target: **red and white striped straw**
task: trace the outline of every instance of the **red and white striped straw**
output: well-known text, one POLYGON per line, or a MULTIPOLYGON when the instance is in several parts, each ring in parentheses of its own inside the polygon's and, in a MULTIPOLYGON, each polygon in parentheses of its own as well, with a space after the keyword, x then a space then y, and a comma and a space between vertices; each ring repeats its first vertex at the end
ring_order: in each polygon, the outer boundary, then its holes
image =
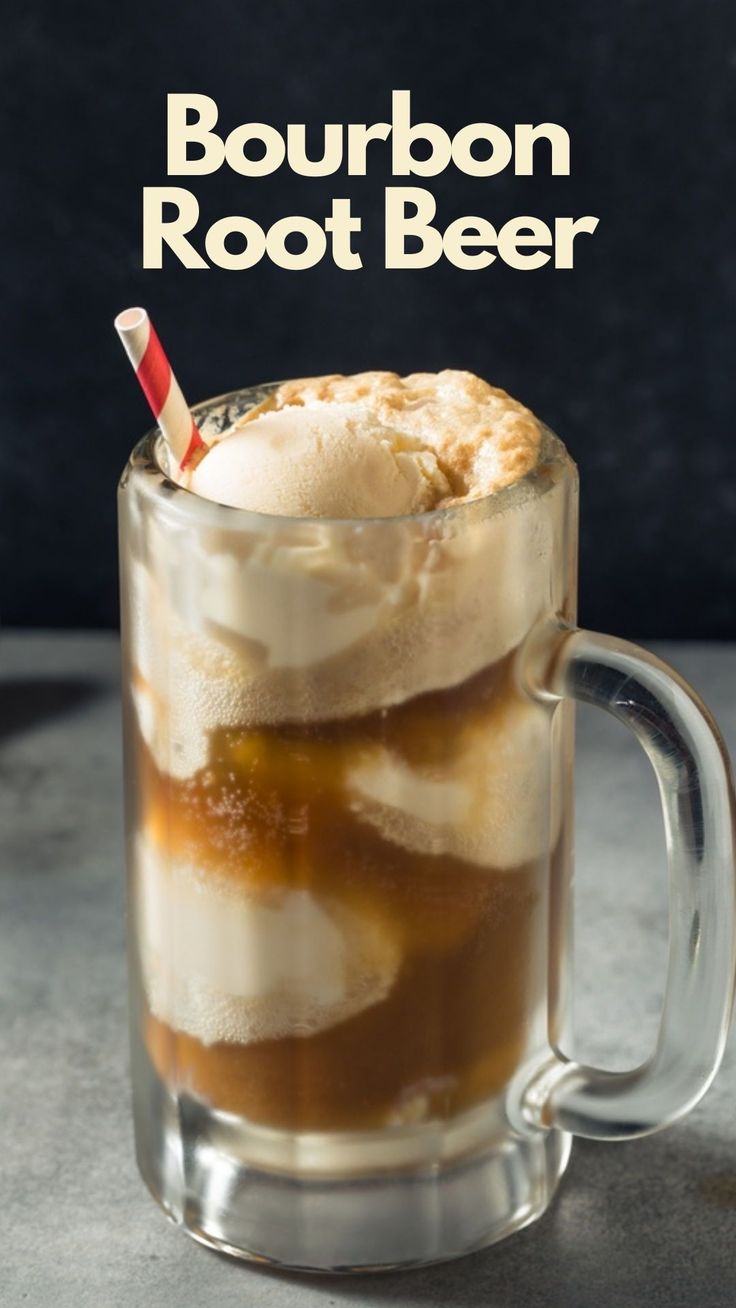
POLYGON ((146 311, 139 307, 132 307, 118 314, 114 324, 160 429, 179 466, 183 471, 197 450, 207 447, 194 420, 154 328, 146 311))

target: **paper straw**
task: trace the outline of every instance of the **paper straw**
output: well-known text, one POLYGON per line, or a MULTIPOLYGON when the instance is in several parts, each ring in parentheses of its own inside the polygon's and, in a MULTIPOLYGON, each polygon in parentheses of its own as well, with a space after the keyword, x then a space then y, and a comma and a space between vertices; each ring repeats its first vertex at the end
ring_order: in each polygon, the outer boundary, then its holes
POLYGON ((119 313, 114 324, 159 427, 180 469, 184 469, 198 449, 205 449, 206 445, 197 427, 154 328, 146 311, 138 306, 119 313))

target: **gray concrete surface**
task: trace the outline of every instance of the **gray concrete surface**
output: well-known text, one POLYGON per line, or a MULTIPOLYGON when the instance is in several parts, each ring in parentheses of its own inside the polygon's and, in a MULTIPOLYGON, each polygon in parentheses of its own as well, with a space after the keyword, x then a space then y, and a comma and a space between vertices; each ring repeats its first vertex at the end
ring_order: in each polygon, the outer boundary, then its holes
MULTIPOLYGON (((208 1252, 169 1225, 138 1179, 133 1156, 127 1072, 124 924, 117 647, 112 636, 8 636, 0 639, 0 1138, 0 1303, 5 1308, 237 1308, 315 1308, 319 1305, 473 1305, 532 1308, 711 1308, 736 1305, 736 1057, 732 1046, 712 1091, 684 1124, 646 1140, 616 1145, 577 1144, 558 1198, 541 1222, 495 1247, 454 1264, 412 1273, 347 1279, 293 1277, 259 1270, 208 1252)), ((644 1056, 655 1033, 666 955, 666 891, 655 787, 636 745, 617 724, 587 709, 579 720, 576 1032, 578 1055, 620 1068, 644 1056)), ((721 721, 732 751, 736 746, 736 648, 676 645, 662 651, 699 687, 721 721)))

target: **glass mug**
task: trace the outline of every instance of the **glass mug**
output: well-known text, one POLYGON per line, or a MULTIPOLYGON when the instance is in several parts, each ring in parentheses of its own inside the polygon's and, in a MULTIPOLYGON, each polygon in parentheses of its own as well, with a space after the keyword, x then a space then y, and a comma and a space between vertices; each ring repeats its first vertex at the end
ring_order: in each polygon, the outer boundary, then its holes
MULTIPOLYGON (((727 1030, 734 974, 734 807, 727 755, 708 712, 678 675, 635 645, 575 629, 577 476, 559 439, 546 431, 539 465, 523 480, 484 499, 410 517, 364 520, 286 519, 223 507, 176 486, 166 475, 166 448, 155 431, 137 445, 122 479, 120 495, 128 830, 132 1066, 137 1157, 144 1180, 167 1214, 199 1241, 232 1254, 294 1268, 341 1271, 419 1265, 476 1250, 524 1226, 545 1211, 568 1160, 572 1135, 611 1141, 642 1135, 677 1120, 699 1100, 718 1069, 727 1030), (653 763, 662 797, 671 884, 669 972, 658 1043, 646 1065, 623 1074, 578 1065, 564 1050, 568 1045, 573 728, 575 699, 604 707, 633 729, 653 763)), ((269 386, 240 391, 199 406, 196 420, 211 437, 266 397, 269 386)))

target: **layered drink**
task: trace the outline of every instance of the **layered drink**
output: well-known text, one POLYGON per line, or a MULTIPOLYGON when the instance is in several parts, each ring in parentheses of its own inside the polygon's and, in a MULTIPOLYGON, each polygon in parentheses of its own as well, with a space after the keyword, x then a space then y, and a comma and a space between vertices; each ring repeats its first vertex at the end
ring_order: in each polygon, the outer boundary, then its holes
POLYGON ((571 481, 559 446, 524 406, 471 374, 449 371, 403 377, 381 372, 300 380, 227 397, 200 414, 208 449, 195 468, 168 476, 161 441, 140 448, 127 476, 124 563, 130 689, 128 716, 134 974, 139 991, 141 1044, 154 1076, 170 1097, 239 1130, 239 1152, 288 1170, 296 1138, 316 1141, 309 1166, 327 1173, 361 1166, 360 1140, 381 1142, 372 1164, 393 1167, 408 1141, 423 1141, 424 1157, 460 1155, 503 1117, 504 1093, 519 1069, 548 1043, 550 979, 554 1022, 565 929, 558 911, 566 869, 570 720, 528 696, 519 671, 532 633, 554 613, 572 617, 571 481))

